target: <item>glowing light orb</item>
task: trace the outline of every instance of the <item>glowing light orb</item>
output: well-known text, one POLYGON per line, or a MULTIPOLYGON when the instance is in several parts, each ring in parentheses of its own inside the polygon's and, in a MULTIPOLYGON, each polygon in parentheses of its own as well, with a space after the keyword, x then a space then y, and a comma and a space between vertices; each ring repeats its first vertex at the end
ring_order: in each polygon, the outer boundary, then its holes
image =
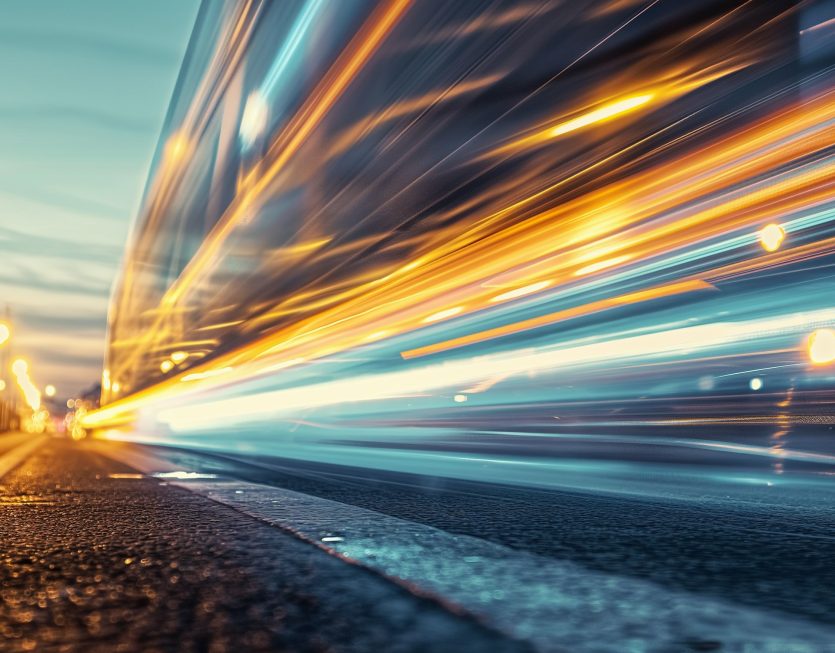
POLYGON ((0 392, 1 392, 6 389, 6 384, 4 380, 0 379, 0 392))
POLYGON ((467 399, 467 395, 463 394, 456 394, 453 398, 455 402, 460 403, 466 402, 468 398, 467 399))
POLYGON ((164 155, 167 162, 171 164, 175 164, 181 161, 188 154, 189 148, 189 140, 185 135, 178 133, 173 133, 165 144, 164 155))
POLYGON ((3 323, 0 323, 0 344, 2 344, 8 340, 10 336, 10 331, 9 326, 3 323))
POLYGON ((266 101, 261 93, 254 91, 248 98, 243 113, 239 130, 242 143, 245 147, 249 147, 266 129, 268 122, 269 108, 266 101))
POLYGON ((160 365, 160 369, 163 373, 167 373, 168 372, 174 367, 174 362, 169 359, 165 359, 160 365))
POLYGON ((750 380, 749 385, 750 389, 754 391, 758 391, 763 387, 763 383, 762 379, 758 377, 755 377, 750 380))
POLYGON ((780 247, 786 235, 784 230, 779 224, 771 223, 762 228, 758 233, 761 245, 767 252, 774 252, 780 247))
POLYGON ((170 357, 172 361, 176 364, 178 364, 182 362, 188 358, 188 353, 183 351, 177 351, 172 353, 170 357))
POLYGON ((54 397, 56 393, 56 389, 54 385, 49 384, 44 387, 44 392, 47 397, 54 397))
POLYGON ((825 328, 816 330, 809 336, 808 343, 808 354, 811 362, 815 365, 825 365, 835 362, 835 330, 825 328))
POLYGON ((16 359, 12 365, 12 371, 17 375, 25 375, 28 371, 28 363, 23 359, 16 359))
POLYGON ((711 376, 701 376, 698 381, 698 387, 700 390, 707 391, 714 389, 715 385, 715 379, 711 376))

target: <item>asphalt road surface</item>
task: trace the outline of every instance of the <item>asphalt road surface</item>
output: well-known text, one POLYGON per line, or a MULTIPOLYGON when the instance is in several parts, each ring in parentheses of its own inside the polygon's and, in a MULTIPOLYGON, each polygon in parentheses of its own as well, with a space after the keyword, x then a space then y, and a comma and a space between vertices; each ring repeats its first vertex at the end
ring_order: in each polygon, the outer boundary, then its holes
MULTIPOLYGON (((0 578, 0 651, 523 651, 597 653, 685 653, 707 651, 750 653, 835 653, 835 569, 831 552, 835 510, 826 486, 787 483, 773 490, 740 488, 732 498, 717 493, 706 479, 704 496, 683 500, 510 487, 275 459, 243 459, 184 450, 113 443, 46 440, 0 479, 0 538, 4 544, 0 578)), ((27 443, 26 436, 0 437, 0 476, 4 461, 27 443)))
POLYGON ((1 480, 0 539, 3 543, 0 570, 0 651, 144 651, 525 651, 527 647, 488 629, 467 616, 453 614, 437 602, 421 598, 361 568, 347 564, 275 528, 205 498, 152 478, 134 478, 130 468, 64 441, 51 440, 1 480))

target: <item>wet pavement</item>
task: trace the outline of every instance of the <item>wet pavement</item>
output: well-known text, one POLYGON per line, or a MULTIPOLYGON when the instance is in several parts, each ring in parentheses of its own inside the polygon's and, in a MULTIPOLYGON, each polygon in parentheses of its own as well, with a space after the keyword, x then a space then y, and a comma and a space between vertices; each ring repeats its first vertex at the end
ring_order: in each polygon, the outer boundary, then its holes
POLYGON ((215 651, 525 651, 525 646, 501 636, 468 616, 454 614, 434 601, 420 598, 368 571, 346 563, 278 529, 219 504, 156 479, 135 475, 135 470, 65 441, 51 440, 0 480, 0 541, 4 542, 0 564, 0 644, 2 651, 215 651))

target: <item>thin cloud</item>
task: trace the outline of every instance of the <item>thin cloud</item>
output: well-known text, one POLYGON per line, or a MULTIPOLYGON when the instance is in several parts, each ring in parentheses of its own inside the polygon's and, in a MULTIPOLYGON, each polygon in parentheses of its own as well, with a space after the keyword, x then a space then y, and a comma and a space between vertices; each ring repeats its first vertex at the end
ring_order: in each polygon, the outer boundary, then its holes
POLYGON ((71 240, 30 234, 0 226, 0 252, 7 252, 13 254, 70 261, 77 261, 81 258, 86 261, 116 266, 121 259, 122 251, 121 246, 84 243, 71 240))
POLYGON ((139 43, 105 38, 99 35, 71 33, 67 32, 0 28, 0 48, 20 50, 27 49, 41 53, 49 53, 54 52, 62 56, 77 54, 89 56, 98 59, 104 57, 115 63, 169 68, 178 64, 181 57, 176 50, 149 46, 139 43))
POLYGON ((105 329, 107 318, 105 314, 91 314, 86 311, 82 314, 68 314, 64 312, 47 312, 33 311, 16 307, 15 316, 15 322, 20 324, 22 328, 33 331, 39 330, 48 331, 57 331, 76 334, 91 331, 100 332, 105 329))
POLYGON ((107 298, 111 292, 108 285, 86 285, 81 283, 56 281, 32 275, 20 276, 0 275, 0 285, 4 284, 17 287, 58 293, 107 298))
POLYGON ((38 189, 0 184, 0 193, 17 198, 47 206, 68 210, 85 215, 92 215, 109 219, 126 220, 126 211, 99 201, 51 189, 38 189))
POLYGON ((68 121, 96 130, 106 130, 145 135, 154 134, 158 131, 156 124, 150 121, 95 110, 91 108, 54 105, 16 105, 12 106, 0 106, 0 121, 13 122, 17 125, 29 123, 54 123, 64 129, 68 121))

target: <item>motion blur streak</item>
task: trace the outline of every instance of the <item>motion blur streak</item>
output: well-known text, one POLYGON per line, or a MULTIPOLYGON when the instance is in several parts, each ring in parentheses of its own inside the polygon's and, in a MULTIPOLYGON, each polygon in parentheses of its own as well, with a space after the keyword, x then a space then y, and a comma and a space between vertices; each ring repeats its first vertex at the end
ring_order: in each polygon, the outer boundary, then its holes
POLYGON ((309 101, 290 122, 284 138, 279 136, 272 148, 276 154, 275 160, 264 171, 258 167, 247 173, 240 184, 243 192, 235 210, 227 217, 221 219, 214 232, 210 233, 193 260, 189 262, 181 276, 163 299, 165 304, 174 304, 184 288, 196 278, 202 267, 209 263, 220 248, 224 240, 240 220, 246 217, 250 202, 264 190, 307 139, 310 134, 388 33, 409 4, 409 0, 392 0, 369 24, 336 62, 333 70, 326 74, 319 88, 313 91, 309 101))
POLYGON ((397 372, 384 373, 206 403, 199 403, 183 408, 164 410, 159 419, 177 431, 223 428, 303 409, 320 408, 342 403, 372 401, 420 395, 469 384, 498 373, 508 376, 604 363, 614 363, 620 359, 641 358, 649 360, 661 360, 684 353, 690 355, 731 345, 742 347, 756 339, 788 334, 801 334, 811 327, 835 322, 835 308, 804 314, 792 314, 769 319, 735 323, 714 323, 622 338, 603 334, 602 342, 557 348, 541 348, 535 351, 519 350, 503 354, 439 364, 397 372))
POLYGON ((22 359, 16 359, 12 365, 11 369, 28 406, 34 411, 39 411, 41 404, 41 393, 30 377, 28 363, 22 359))
POLYGON ((832 267, 835 260, 835 46, 819 26, 834 18, 825 2, 750 2, 446 2, 290 0, 278 3, 206 3, 194 32, 113 299, 101 409, 85 416, 84 426, 117 437, 315 461, 506 482, 591 485, 619 470, 606 488, 621 492, 661 458, 685 466, 721 464, 723 469, 774 473, 827 471, 833 460, 830 430, 833 348, 832 267))
POLYGON ((478 333, 414 350, 401 353, 404 358, 413 358, 443 351, 530 329, 555 323, 564 320, 608 309, 699 289, 712 288, 709 284, 698 281, 690 281, 605 299, 585 305, 530 319, 524 321, 478 333))

